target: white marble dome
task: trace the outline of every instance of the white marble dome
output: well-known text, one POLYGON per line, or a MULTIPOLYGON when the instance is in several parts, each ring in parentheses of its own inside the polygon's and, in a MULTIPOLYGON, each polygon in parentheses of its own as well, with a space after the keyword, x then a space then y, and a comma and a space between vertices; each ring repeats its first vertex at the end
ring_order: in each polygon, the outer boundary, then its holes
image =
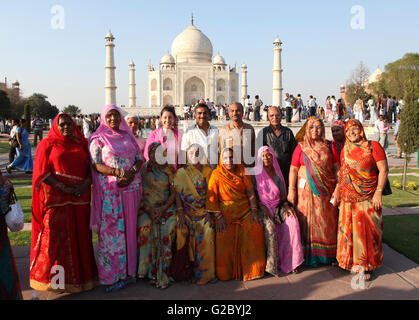
POLYGON ((162 58, 160 63, 163 64, 174 64, 175 62, 175 60, 173 56, 169 53, 165 54, 162 58))
POLYGON ((213 47, 210 40, 198 29, 192 24, 178 35, 174 40, 172 44, 172 55, 176 58, 178 62, 212 62, 213 52, 213 47))
POLYGON ((213 63, 216 65, 226 65, 226 63, 223 57, 219 55, 215 56, 214 55, 213 63))

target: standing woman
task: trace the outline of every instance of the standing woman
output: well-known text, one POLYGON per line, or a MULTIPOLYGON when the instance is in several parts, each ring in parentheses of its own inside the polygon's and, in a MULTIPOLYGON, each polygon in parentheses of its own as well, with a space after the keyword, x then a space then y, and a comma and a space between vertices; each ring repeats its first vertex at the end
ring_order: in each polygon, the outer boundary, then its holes
POLYGON ((161 120, 162 126, 150 133, 145 146, 144 158, 147 162, 149 160, 148 151, 149 146, 154 142, 159 142, 166 151, 167 149, 167 155, 168 163, 174 174, 179 167, 178 162, 178 157, 180 149, 181 144, 182 134, 176 129, 176 125, 177 117, 173 106, 167 106, 162 109, 160 118, 161 120))
MULTIPOLYGON (((178 251, 184 250, 189 261, 193 266, 193 282, 197 284, 205 284, 215 279, 215 234, 212 217, 206 210, 207 188, 212 171, 208 164, 202 164, 199 145, 194 144, 188 148, 187 153, 188 165, 184 168, 180 168, 177 172, 174 179, 174 184, 178 197, 176 198, 178 219, 177 238, 177 247, 178 251)), ((173 264, 172 271, 181 271, 182 265, 177 266, 173 264)))
POLYGON ((146 146, 146 140, 138 133, 140 132, 141 134, 142 128, 140 125, 138 116, 134 115, 127 115, 125 118, 126 121, 131 130, 134 135, 137 142, 140 148, 141 154, 144 154, 145 144, 146 146))
POLYGON ((337 229, 338 216, 336 208, 330 202, 336 186, 336 173, 339 167, 337 154, 333 155, 325 139, 325 130, 323 122, 316 117, 312 117, 307 120, 303 140, 297 147, 294 152, 290 170, 288 199, 297 209, 297 214, 299 219, 303 244, 305 259, 305 264, 316 267, 320 264, 330 264, 335 262, 336 255, 337 229))
POLYGON ((345 121, 341 120, 337 120, 332 123, 331 128, 332 135, 333 139, 331 143, 332 143, 332 153, 339 156, 339 164, 340 162, 340 155, 345 143, 345 134, 344 130, 345 126, 345 121))
POLYGON ((146 162, 142 169, 143 193, 143 197, 138 220, 138 250, 139 254, 137 275, 141 278, 148 277, 157 288, 167 288, 172 280, 170 274, 170 267, 173 253, 172 248, 176 233, 176 226, 177 218, 174 204, 176 194, 173 185, 173 173, 167 163, 162 164, 158 161, 158 154, 163 150, 162 146, 159 142, 155 142, 148 146, 147 156, 150 160, 146 162))
POLYGON ((378 142, 367 140, 362 124, 358 120, 350 119, 345 128, 346 142, 341 157, 342 164, 339 173, 337 200, 341 200, 340 207, 337 258, 340 267, 346 270, 360 272, 366 272, 365 279, 370 281, 372 271, 380 267, 383 259, 382 238, 383 229, 382 210, 382 193, 386 182, 388 171, 388 166, 385 152, 378 142))
POLYGON ((19 279, 18 273, 13 253, 8 236, 8 228, 5 220, 5 216, 8 212, 12 199, 13 186, 9 180, 0 174, 0 300, 23 300, 19 279))
POLYGON ((301 244, 300 229, 298 220, 295 212, 289 204, 287 200, 287 193, 285 181, 281 170, 274 153, 270 147, 266 146, 259 149, 258 156, 258 163, 255 169, 256 176, 252 177, 259 200, 259 206, 263 213, 263 218, 265 234, 265 239, 267 254, 266 272, 275 275, 279 275, 280 270, 285 273, 296 272, 298 267, 304 262, 303 252, 301 244))
POLYGON ((122 117, 120 109, 114 105, 108 105, 102 110, 100 127, 96 131, 89 139, 90 151, 92 162, 93 192, 91 222, 91 229, 99 235, 97 261, 99 273, 99 280, 102 285, 111 285, 121 280, 125 280, 127 276, 136 277, 137 249, 136 243, 137 235, 137 219, 142 190, 141 181, 139 172, 142 162, 142 154, 133 134, 125 121, 122 117))
POLYGON ((263 277, 266 265, 265 254, 265 243, 263 226, 258 214, 257 201, 254 192, 251 177, 245 174, 244 166, 234 161, 233 149, 227 147, 221 152, 219 164, 213 172, 209 181, 208 187, 206 209, 214 215, 216 223, 216 254, 215 265, 217 278, 224 281, 233 279, 246 281, 263 277))
POLYGON ((51 286, 51 279, 55 273, 51 273, 52 267, 58 265, 63 267, 65 272, 65 287, 63 291, 73 293, 92 289, 97 281, 97 269, 94 256, 91 232, 89 228, 91 189, 91 176, 89 164, 89 155, 87 141, 77 126, 68 114, 63 113, 56 116, 47 138, 42 140, 37 147, 33 176, 32 193, 32 238, 30 262, 30 286, 36 290, 54 290, 51 286))
POLYGON ((31 145, 29 139, 29 134, 25 127, 26 120, 21 118, 20 124, 17 129, 16 133, 16 137, 18 142, 18 147, 16 148, 17 156, 15 160, 11 164, 6 167, 7 172, 10 173, 12 169, 16 169, 23 170, 27 172, 33 172, 33 161, 31 151, 31 145))

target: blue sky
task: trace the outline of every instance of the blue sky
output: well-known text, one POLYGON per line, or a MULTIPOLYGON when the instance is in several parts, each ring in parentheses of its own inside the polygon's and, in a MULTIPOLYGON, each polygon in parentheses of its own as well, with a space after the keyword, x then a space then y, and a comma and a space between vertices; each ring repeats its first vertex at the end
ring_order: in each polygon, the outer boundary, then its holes
POLYGON ((170 48, 174 38, 190 24, 191 12, 195 18, 195 24, 212 42, 215 55, 219 51, 228 64, 248 64, 248 91, 251 96, 259 94, 267 105, 272 101, 273 40, 278 35, 283 43, 282 63, 284 92, 301 93, 305 101, 311 93, 322 103, 327 95, 339 95, 339 86, 345 82, 362 59, 372 74, 379 64, 382 69, 388 63, 398 59, 408 52, 419 52, 419 0, 387 1, 383 0, 263 1, 218 1, 175 1, 93 0, 87 1, 71 0, 15 0, 2 2, 0 14, 0 81, 7 77, 10 82, 19 80, 25 97, 37 92, 47 95, 50 102, 61 109, 70 104, 80 106, 84 113, 99 112, 104 104, 104 72, 105 58, 104 37, 110 29, 116 38, 117 100, 119 105, 128 105, 128 64, 132 58, 137 66, 137 105, 147 106, 147 65, 150 58, 155 67, 170 48), (351 21, 354 17, 350 9, 355 5, 361 5, 365 10, 365 30, 355 30, 351 28, 351 21), (54 16, 50 9, 56 4, 64 8, 64 29, 53 29, 50 24, 54 16))

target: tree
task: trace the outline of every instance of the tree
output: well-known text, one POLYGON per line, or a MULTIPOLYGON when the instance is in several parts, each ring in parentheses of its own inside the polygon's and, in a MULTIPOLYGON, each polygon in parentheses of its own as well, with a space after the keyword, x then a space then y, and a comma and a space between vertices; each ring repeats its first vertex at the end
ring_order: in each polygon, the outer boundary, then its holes
POLYGON ((31 126, 30 105, 27 103, 25 103, 24 108, 24 116, 23 116, 26 121, 25 126, 26 130, 29 132, 30 132, 31 126))
POLYGON ((81 109, 74 105, 70 105, 68 106, 62 110, 64 111, 62 112, 72 115, 76 115, 81 113, 81 109))
MULTIPOLYGON (((406 88, 406 84, 409 79, 419 79, 419 53, 407 53, 400 59, 386 65, 385 70, 381 75, 379 80, 375 83, 370 86, 376 94, 383 95, 381 94, 395 96, 399 98, 404 96, 406 88)), ((417 96, 419 93, 419 91, 416 87, 415 92, 417 96)))
POLYGON ((11 113, 11 103, 7 93, 5 91, 1 90, 0 91, 0 117, 3 118, 9 118, 11 113))
POLYGON ((407 80, 404 97, 405 104, 401 112, 400 119, 400 126, 397 141, 401 150, 405 155, 405 160, 403 180, 403 190, 405 190, 407 165, 410 159, 410 155, 418 150, 419 146, 419 104, 418 100, 419 78, 415 78, 407 80))
POLYGON ((369 71, 362 61, 361 61, 357 68, 353 71, 350 78, 347 82, 346 87, 346 100, 352 107, 359 96, 364 102, 371 98, 371 95, 367 93, 365 89, 365 85, 368 79, 369 75, 369 71))

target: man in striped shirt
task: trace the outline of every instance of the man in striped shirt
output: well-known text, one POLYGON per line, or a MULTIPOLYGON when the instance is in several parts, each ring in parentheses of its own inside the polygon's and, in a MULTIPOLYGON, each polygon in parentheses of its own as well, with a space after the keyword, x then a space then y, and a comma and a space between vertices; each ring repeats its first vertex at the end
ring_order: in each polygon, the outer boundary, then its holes
POLYGON ((37 147, 38 137, 40 142, 43 138, 43 133, 44 121, 41 119, 39 114, 36 114, 36 118, 32 121, 32 127, 34 131, 34 147, 37 147))

